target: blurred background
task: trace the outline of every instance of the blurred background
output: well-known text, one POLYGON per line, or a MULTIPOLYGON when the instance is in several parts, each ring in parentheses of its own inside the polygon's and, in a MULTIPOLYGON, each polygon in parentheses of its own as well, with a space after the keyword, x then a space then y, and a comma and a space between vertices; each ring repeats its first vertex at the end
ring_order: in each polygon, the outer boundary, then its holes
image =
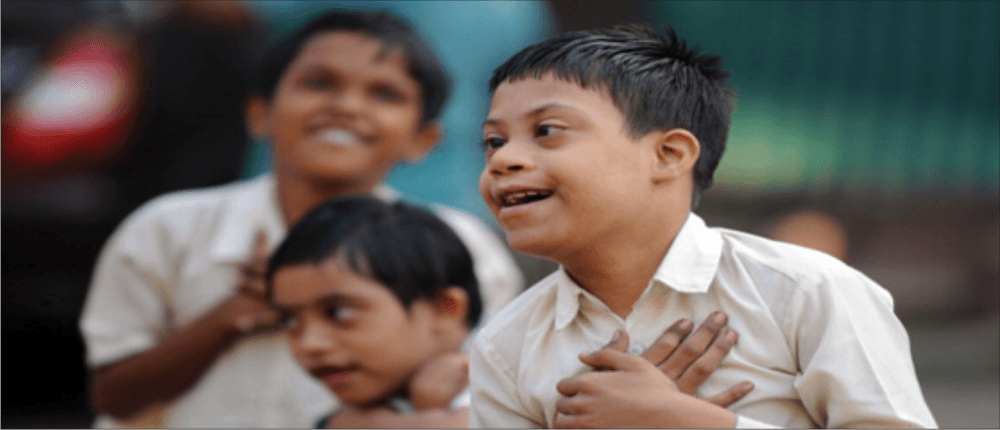
MULTIPOLYGON (((555 0, 546 2, 134 1, 6 1, 2 2, 2 342, 2 426, 22 428, 69 428, 90 426, 86 372, 77 321, 97 253, 117 223, 141 203, 166 191, 219 184, 267 172, 271 163, 267 143, 247 138, 240 110, 258 57, 266 44, 330 7, 387 9, 411 21, 429 41, 452 74, 456 88, 443 117, 446 131, 442 145, 420 165, 398 167, 390 176, 390 185, 415 198, 459 207, 493 223, 475 189, 483 158, 478 146, 480 123, 489 103, 485 86, 492 69, 520 48, 555 32, 638 22, 672 27, 692 44, 722 57, 739 94, 727 152, 718 168, 716 184, 696 211, 712 225, 739 229, 824 250, 857 267, 893 293, 897 313, 909 330, 914 359, 926 398, 942 427, 1000 428, 1000 124, 998 2, 578 2, 555 0)), ((554 270, 553 264, 518 255, 529 284, 554 270)))

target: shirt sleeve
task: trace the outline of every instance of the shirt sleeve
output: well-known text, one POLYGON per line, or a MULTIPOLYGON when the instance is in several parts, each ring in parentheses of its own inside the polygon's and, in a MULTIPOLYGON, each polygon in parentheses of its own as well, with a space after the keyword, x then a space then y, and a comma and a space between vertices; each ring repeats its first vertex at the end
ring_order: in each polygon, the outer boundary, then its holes
POLYGON ((828 428, 875 426, 899 427, 903 426, 936 427, 936 423, 923 397, 913 365, 907 332, 893 312, 892 299, 888 292, 860 273, 845 266, 811 288, 798 288, 793 294, 785 331, 791 330, 796 344, 792 351, 798 357, 799 371, 794 384, 805 407, 816 422, 828 428))
POLYGON ((163 259, 162 250, 158 249, 155 229, 147 228, 149 222, 126 220, 111 237, 99 256, 80 320, 80 328, 86 347, 86 363, 93 368, 112 363, 152 347, 161 339, 167 328, 169 314, 165 292, 167 263, 153 268, 147 260, 163 259))
POLYGON ((480 339, 475 342, 470 352, 470 388, 472 397, 469 418, 469 428, 542 428, 546 426, 528 418, 517 396, 517 389, 513 373, 496 354, 496 350, 480 339))

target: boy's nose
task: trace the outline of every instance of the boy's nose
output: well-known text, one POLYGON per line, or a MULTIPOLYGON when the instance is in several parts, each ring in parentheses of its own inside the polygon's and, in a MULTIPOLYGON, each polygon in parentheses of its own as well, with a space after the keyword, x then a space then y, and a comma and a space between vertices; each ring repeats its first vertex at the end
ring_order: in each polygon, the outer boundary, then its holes
POLYGON ((346 89, 330 95, 327 105, 340 114, 357 114, 363 111, 365 104, 365 97, 359 90, 346 89))
POLYGON ((526 149, 522 145, 518 145, 513 142, 509 142, 495 151, 488 157, 487 168, 494 175, 501 175, 530 169, 533 165, 526 149))
POLYGON ((335 333, 323 327, 322 324, 316 324, 304 323, 300 330, 301 330, 295 340, 298 344, 298 349, 307 354, 312 356, 323 355, 335 352, 341 349, 341 343, 335 333))

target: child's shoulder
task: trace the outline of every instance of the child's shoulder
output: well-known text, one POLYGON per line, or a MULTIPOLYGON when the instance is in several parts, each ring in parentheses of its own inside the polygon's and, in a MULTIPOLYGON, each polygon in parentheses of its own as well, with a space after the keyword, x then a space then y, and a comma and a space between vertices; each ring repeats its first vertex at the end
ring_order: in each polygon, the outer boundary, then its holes
POLYGON ((258 211, 265 199, 271 198, 272 178, 267 175, 255 179, 236 182, 219 186, 175 191, 163 194, 148 201, 132 212, 120 225, 118 229, 121 234, 146 236, 166 234, 173 235, 182 232, 195 232, 200 227, 211 224, 218 228, 227 219, 235 217, 245 217, 250 213, 258 211))
POLYGON ((891 303, 891 297, 886 290, 859 271, 833 256, 816 250, 793 244, 770 239, 745 232, 723 228, 713 228, 722 235, 725 250, 722 258, 732 265, 738 266, 745 270, 759 288, 777 288, 784 287, 799 293, 816 296, 842 295, 865 291, 891 303))

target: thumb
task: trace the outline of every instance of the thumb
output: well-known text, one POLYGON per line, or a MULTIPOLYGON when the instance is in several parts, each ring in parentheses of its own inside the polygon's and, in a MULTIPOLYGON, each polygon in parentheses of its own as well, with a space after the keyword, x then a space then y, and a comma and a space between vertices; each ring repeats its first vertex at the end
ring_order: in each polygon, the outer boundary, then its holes
POLYGON ((267 234, 263 231, 259 231, 256 237, 254 248, 252 252, 252 259, 261 259, 266 260, 268 253, 268 247, 267 234))
POLYGON ((580 355, 580 360, 584 363, 598 370, 606 370, 602 364, 608 359, 607 351, 612 351, 620 353, 624 355, 629 345, 629 335, 623 330, 616 330, 609 343, 597 351, 590 353, 585 353, 580 355))
POLYGON ((616 349, 604 348, 592 354, 581 354, 580 359, 583 363, 588 365, 599 371, 636 371, 641 370, 641 363, 648 363, 642 358, 629 355, 616 349))

